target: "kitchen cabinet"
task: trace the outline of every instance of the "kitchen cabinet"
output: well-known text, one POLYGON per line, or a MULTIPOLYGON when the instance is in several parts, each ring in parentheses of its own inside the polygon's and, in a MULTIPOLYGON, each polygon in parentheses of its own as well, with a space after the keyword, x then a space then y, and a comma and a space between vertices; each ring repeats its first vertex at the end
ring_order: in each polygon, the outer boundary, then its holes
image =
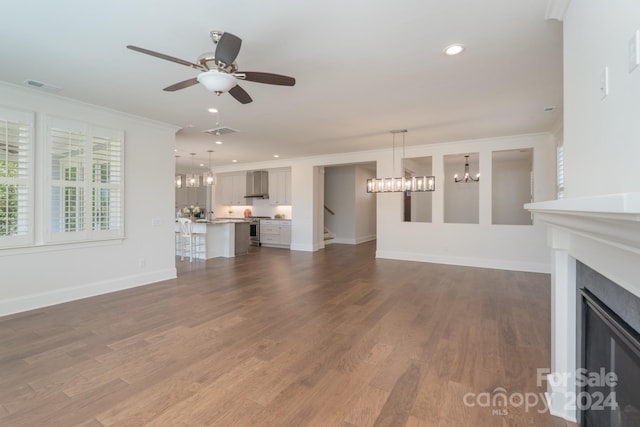
POLYGON ((246 184, 246 174, 234 174, 232 175, 222 175, 219 180, 221 186, 222 204, 231 206, 246 205, 252 205, 252 199, 245 199, 247 182, 246 184))
POLYGON ((291 241, 291 220, 260 220, 260 242, 262 246, 290 247, 291 241))
POLYGON ((269 203, 273 205, 291 205, 291 174, 290 170, 286 170, 277 170, 269 171, 269 203))

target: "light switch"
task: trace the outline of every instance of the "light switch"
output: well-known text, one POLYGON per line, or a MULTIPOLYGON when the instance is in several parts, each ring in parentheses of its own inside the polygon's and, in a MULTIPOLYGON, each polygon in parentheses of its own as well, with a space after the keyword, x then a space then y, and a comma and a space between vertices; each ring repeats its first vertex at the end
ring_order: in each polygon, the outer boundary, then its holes
POLYGON ((636 30, 633 36, 629 39, 628 48, 628 55, 629 73, 635 70, 640 64, 640 30, 636 30))
POLYGON ((603 100, 608 96, 609 92, 608 68, 609 67, 605 67, 602 72, 600 76, 600 86, 601 100, 603 100))

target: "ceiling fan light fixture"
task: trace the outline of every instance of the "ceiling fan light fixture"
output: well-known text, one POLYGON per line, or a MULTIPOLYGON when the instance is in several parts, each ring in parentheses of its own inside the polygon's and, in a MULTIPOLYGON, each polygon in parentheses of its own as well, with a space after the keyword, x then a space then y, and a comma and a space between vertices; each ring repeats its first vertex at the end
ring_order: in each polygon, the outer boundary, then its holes
POLYGON ((210 91, 218 93, 227 92, 237 85, 237 80, 233 75, 214 70, 210 70, 205 72, 200 73, 197 77, 198 82, 205 86, 210 91))

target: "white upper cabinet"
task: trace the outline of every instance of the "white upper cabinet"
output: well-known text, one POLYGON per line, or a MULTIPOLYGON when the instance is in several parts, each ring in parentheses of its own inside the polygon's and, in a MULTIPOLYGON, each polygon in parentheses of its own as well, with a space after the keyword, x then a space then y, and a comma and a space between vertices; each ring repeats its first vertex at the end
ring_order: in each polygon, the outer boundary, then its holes
POLYGON ((269 171, 269 203, 273 205, 291 205, 291 174, 290 170, 280 169, 282 170, 273 170, 269 171))
POLYGON ((244 197, 246 194, 246 174, 238 174, 236 175, 223 175, 220 177, 220 181, 222 197, 222 204, 231 206, 244 205, 252 205, 252 199, 247 199, 244 197))

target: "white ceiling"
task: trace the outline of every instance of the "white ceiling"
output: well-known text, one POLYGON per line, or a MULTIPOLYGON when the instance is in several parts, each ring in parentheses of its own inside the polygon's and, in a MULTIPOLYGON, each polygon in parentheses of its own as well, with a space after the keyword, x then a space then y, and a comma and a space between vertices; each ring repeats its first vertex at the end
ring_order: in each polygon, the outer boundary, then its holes
POLYGON ((396 0, 392 1, 338 0, 297 0, 249 1, 185 0, 179 1, 134 0, 89 1, 85 0, 16 0, 3 7, 3 22, 0 28, 0 80, 16 84, 32 79, 62 87, 59 95, 185 127, 177 136, 177 148, 183 164, 190 162, 189 153, 196 152, 196 161, 208 163, 207 149, 213 149, 212 165, 229 164, 233 158, 242 163, 272 159, 275 153, 284 158, 391 147, 390 129, 407 128, 406 146, 550 130, 562 111, 562 24, 545 18, 546 0, 396 0), (218 97, 198 85, 175 92, 163 92, 162 87, 196 76, 197 70, 125 49, 125 45, 135 45, 193 62, 203 52, 213 50, 209 30, 229 31, 244 39, 237 61, 240 70, 273 72, 297 78, 295 87, 275 86, 243 81, 241 85, 255 101, 243 106, 226 93, 218 97), (216 127, 216 121, 240 132, 222 137, 223 145, 214 145, 215 138, 200 131, 216 127), (443 48, 452 43, 464 43, 467 51, 455 57, 444 56, 443 48), (545 106, 559 107, 552 113, 542 111, 545 106), (218 116, 207 111, 211 106, 221 110, 218 116))

